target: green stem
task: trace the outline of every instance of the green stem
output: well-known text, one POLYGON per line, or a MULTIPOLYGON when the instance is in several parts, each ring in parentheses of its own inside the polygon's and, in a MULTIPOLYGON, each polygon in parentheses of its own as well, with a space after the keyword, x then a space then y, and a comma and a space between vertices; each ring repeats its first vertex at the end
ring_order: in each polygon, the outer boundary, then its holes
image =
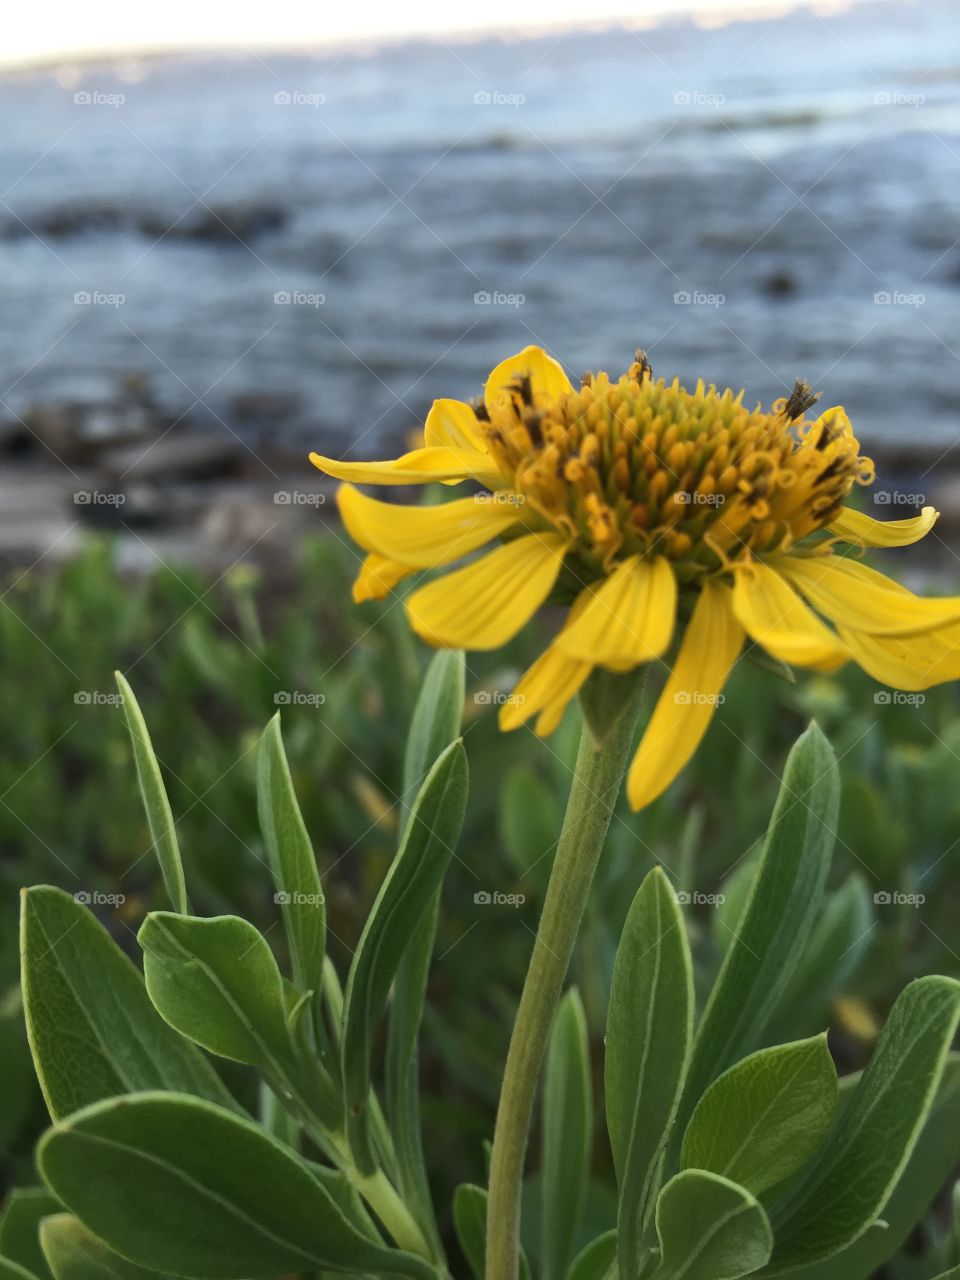
POLYGON ((338 1156, 343 1171, 352 1184, 375 1212, 399 1248, 426 1258, 433 1261, 433 1254, 431 1248, 407 1206, 384 1172, 380 1169, 371 1175, 364 1175, 357 1169, 349 1149, 345 1133, 327 1135, 338 1156))
MULTIPOLYGON (((585 722, 562 829, 533 951, 512 1034, 502 1084, 491 1159, 487 1214, 486 1280, 516 1280, 519 1264, 520 1199, 526 1148, 537 1089, 556 1008, 633 743, 643 684, 639 674, 616 679, 620 714, 599 747, 585 722)), ((599 676, 600 685, 586 685, 582 697, 586 702, 595 696, 597 708, 609 707, 612 677, 599 676)))

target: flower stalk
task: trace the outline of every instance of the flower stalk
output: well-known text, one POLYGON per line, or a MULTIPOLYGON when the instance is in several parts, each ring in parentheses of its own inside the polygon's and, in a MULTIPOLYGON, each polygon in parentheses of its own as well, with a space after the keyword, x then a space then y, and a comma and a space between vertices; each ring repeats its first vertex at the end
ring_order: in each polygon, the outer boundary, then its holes
POLYGON ((536 939, 511 1038, 503 1078, 491 1158, 487 1213, 486 1280, 515 1280, 518 1274, 521 1187, 527 1143, 538 1085, 556 1009, 633 744, 644 681, 637 671, 621 677, 598 671, 581 692, 584 723, 572 784, 536 939), (611 717, 611 685, 618 689, 617 712, 611 717))

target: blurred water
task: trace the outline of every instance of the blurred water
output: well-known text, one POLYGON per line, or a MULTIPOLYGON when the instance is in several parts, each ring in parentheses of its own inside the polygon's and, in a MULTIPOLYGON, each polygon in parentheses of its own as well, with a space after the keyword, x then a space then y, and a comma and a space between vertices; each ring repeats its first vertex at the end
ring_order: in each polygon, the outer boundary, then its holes
POLYGON ((658 28, 471 44, 418 43, 346 55, 160 59, 17 74, 0 81, 0 279, 0 390, 12 413, 32 402, 106 395, 122 373, 147 372, 172 411, 239 430, 270 432, 370 451, 420 418, 433 395, 473 395, 491 363, 521 344, 540 341, 572 368, 624 368, 637 344, 652 350, 655 372, 747 386, 750 399, 771 400, 801 374, 847 406, 864 436, 952 440, 960 417, 960 15, 953 0, 924 3, 869 3, 830 18, 807 13, 707 30, 676 22, 658 28))

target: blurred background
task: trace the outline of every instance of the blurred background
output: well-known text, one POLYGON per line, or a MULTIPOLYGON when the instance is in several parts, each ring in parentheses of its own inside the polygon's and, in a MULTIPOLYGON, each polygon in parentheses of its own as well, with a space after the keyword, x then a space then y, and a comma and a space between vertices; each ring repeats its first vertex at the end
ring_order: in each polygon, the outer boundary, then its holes
MULTIPOLYGON (((275 914, 256 817, 253 772, 258 732, 278 707, 301 800, 326 878, 335 959, 342 969, 395 846, 405 733, 426 658, 403 622, 402 589, 384 606, 352 607, 348 587, 358 559, 338 528, 330 485, 305 461, 310 447, 340 456, 389 456, 422 422, 433 396, 472 397, 496 361, 531 342, 546 346, 576 377, 589 367, 621 372, 642 345, 659 375, 728 384, 767 404, 803 377, 846 408, 879 473, 865 500, 876 517, 904 517, 930 501, 943 512, 934 534, 890 564, 897 575, 954 593, 960 580, 960 15, 953 0, 730 6, 493 0, 476 13, 415 0, 396 13, 359 3, 312 18, 288 3, 245 14, 175 2, 141 13, 112 2, 55 17, 19 6, 0 54, 0 654, 0 1097, 3 1179, 29 1182, 32 1141, 44 1120, 21 1030, 16 957, 16 888, 43 880, 85 895, 125 947, 160 893, 111 671, 122 668, 139 694, 171 794, 196 906, 241 911, 266 928, 275 914)), ((599 1058, 607 976, 625 905, 650 864, 661 861, 685 890, 729 900, 690 909, 700 982, 716 971, 789 744, 815 714, 841 756, 845 802, 830 905, 817 940, 819 972, 794 995, 793 1037, 827 1026, 841 1067, 861 1067, 896 992, 919 972, 960 973, 960 717, 952 688, 902 698, 853 673, 791 683, 741 670, 695 764, 650 812, 618 815, 577 967, 599 1058)), ((550 741, 496 733, 495 705, 542 639, 529 633, 503 654, 469 656, 467 721, 473 788, 464 840, 445 895, 423 1052, 430 1171, 443 1196, 463 1178, 481 1179, 505 1040, 535 927, 577 739, 575 712, 550 741), (475 893, 494 890, 524 898, 519 908, 477 907, 475 893)), ((954 1260, 943 1200, 883 1275, 922 1280, 954 1260)), ((599 1146, 590 1225, 599 1230, 610 1214, 608 1156, 599 1146)))

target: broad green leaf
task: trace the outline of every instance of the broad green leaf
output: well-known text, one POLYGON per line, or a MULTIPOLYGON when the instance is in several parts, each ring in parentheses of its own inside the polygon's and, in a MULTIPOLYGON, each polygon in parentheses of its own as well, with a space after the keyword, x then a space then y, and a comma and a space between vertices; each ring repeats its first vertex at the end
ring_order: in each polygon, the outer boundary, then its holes
POLYGON ((52 1119, 57 1119, 85 1105, 118 1094, 160 1089, 192 1093, 231 1108, 237 1105, 201 1052, 169 1027, 150 1002, 141 975, 87 908, 56 887, 38 886, 23 892, 21 920, 21 967, 27 1029, 37 1073, 52 1119))
POLYGON ((746 1189, 717 1174, 698 1170, 686 1170, 676 1175, 663 1189, 657 1201, 656 1219, 662 1259, 654 1280, 737 1280, 763 1266, 770 1256, 774 1240, 769 1221, 761 1205, 746 1189))
POLYGON ((467 761, 461 741, 449 745, 432 767, 416 801, 402 845, 385 879, 365 925, 350 970, 344 1001, 342 1052, 342 1069, 350 1145, 361 1171, 369 1175, 377 1168, 369 1132, 368 1100, 371 1080, 371 1051, 374 1028, 384 1008, 404 951, 433 903, 454 850, 464 815, 467 791, 467 761))
MULTIPOLYGON (((883 1217, 851 1245, 824 1261, 789 1272, 790 1280, 867 1280, 901 1247, 948 1179, 956 1164, 956 1135, 960 1130, 960 1054, 948 1057, 938 1093, 909 1161, 883 1211, 883 1217)), ((840 1079, 840 1118, 854 1095, 860 1078, 858 1074, 840 1079)))
MULTIPOLYGON (((455 1191, 453 1201, 453 1213, 454 1229, 462 1251, 476 1280, 484 1280, 486 1231, 487 1191, 473 1184, 461 1184, 455 1191)), ((519 1272, 520 1280, 529 1280, 530 1270, 525 1253, 521 1250, 519 1272)))
POLYGON ((71 1116, 43 1135, 37 1152, 41 1174, 65 1205, 112 1249, 139 1265, 198 1280, 227 1280, 329 1269, 402 1275, 418 1280, 436 1280, 434 1271, 423 1259, 371 1243, 348 1222, 330 1195, 291 1150, 239 1116, 185 1095, 142 1094, 96 1104, 71 1116))
POLYGON ((543 1099, 541 1179, 542 1188, 541 1263, 544 1280, 563 1280, 573 1253, 574 1242, 582 1219, 588 1182, 593 1132, 592 1086, 587 1025, 582 1003, 575 989, 571 989, 563 998, 558 1008, 551 1035, 545 1067, 543 1099))
POLYGON ((38 1231, 40 1222, 46 1215, 58 1212, 62 1207, 44 1187, 15 1187, 7 1195, 0 1218, 0 1253, 4 1258, 21 1266, 42 1280, 50 1280, 50 1273, 40 1247, 38 1231))
POLYGON ((801 1183, 787 1197, 776 1213, 777 1248, 769 1273, 773 1275, 832 1256, 858 1239, 880 1215, 908 1160, 940 1085, 944 1063, 960 1017, 960 983, 948 978, 926 977, 913 981, 896 1000, 869 1064, 839 1122, 801 1183))
POLYGON ((960 1266, 957 1266, 935 1277, 935 1280, 960 1280, 960 1266))
POLYGON ((325 902, 313 848, 300 811, 282 741, 279 712, 269 723, 261 739, 258 756, 258 802, 259 818, 291 955, 294 982, 301 992, 321 990, 325 947, 325 902))
POLYGON ((688 1062, 693 1025, 694 998, 691 962, 684 923, 673 889, 661 868, 655 868, 644 880, 628 912, 614 966, 606 1030, 605 1083, 607 1123, 619 1188, 618 1230, 621 1275, 636 1276, 639 1266, 641 1237, 652 1206, 663 1152, 670 1133, 688 1062))
POLYGON ((566 1280, 605 1280, 616 1275, 617 1245, 617 1232, 612 1230, 598 1237, 585 1247, 572 1263, 566 1280))
POLYGON ((66 1213, 58 1213, 44 1219, 40 1226, 40 1243, 54 1280, 159 1280, 156 1273, 137 1266, 113 1252, 75 1217, 66 1213))
POLYGON ((131 740, 139 784, 151 837, 169 899, 175 911, 184 914, 188 909, 184 875, 174 819, 160 770, 143 715, 131 687, 123 675, 118 670, 115 674, 117 686, 123 700, 124 713, 131 740))
MULTIPOLYGON (((390 1010, 385 1070, 387 1111, 399 1168, 401 1189, 422 1228, 428 1233, 437 1252, 441 1251, 423 1153, 420 1116, 418 1043, 429 970, 435 941, 439 903, 439 889, 413 932, 397 970, 390 1010)), ((432 658, 419 693, 408 736, 404 761, 404 831, 409 814, 406 807, 412 804, 433 763, 460 735, 465 692, 465 660, 462 651, 440 650, 432 658)))
POLYGON ((682 1167, 703 1169, 723 1175, 755 1194, 784 1181, 805 1164, 824 1140, 832 1124, 837 1104, 837 1075, 824 1035, 755 1052, 728 1070, 713 1083, 697 1105, 682 1141, 682 1167))
POLYGON ((791 750, 753 887, 701 1019, 678 1115, 678 1130, 681 1134, 701 1094, 721 1072, 759 1045, 764 1031, 776 1010, 819 913, 834 842, 839 798, 839 776, 833 751, 817 725, 812 723, 791 750))
POLYGON ((293 1058, 293 1047, 286 1019, 283 981, 269 945, 253 925, 235 915, 205 919, 154 911, 145 919, 137 937, 144 953, 144 972, 148 994, 163 1018, 183 1035, 220 1056, 271 1070, 293 1058))

